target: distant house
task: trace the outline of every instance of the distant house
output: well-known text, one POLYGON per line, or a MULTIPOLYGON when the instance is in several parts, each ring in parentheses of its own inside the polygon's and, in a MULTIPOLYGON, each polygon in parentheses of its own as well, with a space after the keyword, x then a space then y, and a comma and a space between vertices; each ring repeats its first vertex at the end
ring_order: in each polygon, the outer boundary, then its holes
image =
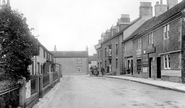
POLYGON ((60 64, 62 67, 62 74, 65 75, 80 74, 80 75, 87 74, 88 70, 88 51, 52 51, 52 53, 54 56, 54 62, 60 64))

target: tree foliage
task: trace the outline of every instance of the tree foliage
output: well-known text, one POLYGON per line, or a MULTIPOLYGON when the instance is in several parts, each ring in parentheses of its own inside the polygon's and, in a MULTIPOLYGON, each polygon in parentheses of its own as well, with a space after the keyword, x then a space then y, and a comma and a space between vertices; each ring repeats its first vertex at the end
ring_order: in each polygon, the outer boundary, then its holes
POLYGON ((22 77, 25 77, 28 81, 30 77, 30 73, 28 69, 28 66, 32 64, 32 57, 36 54, 38 46, 37 48, 37 44, 39 42, 35 39, 30 30, 26 22, 26 18, 20 13, 18 11, 12 10, 9 8, 3 8, 1 9, 0 10, 0 39, 1 47, 0 54, 1 60, 0 69, 1 67, 4 71, 6 76, 9 76, 6 78, 10 78, 10 80, 14 80, 17 81, 18 79, 22 79, 22 77))

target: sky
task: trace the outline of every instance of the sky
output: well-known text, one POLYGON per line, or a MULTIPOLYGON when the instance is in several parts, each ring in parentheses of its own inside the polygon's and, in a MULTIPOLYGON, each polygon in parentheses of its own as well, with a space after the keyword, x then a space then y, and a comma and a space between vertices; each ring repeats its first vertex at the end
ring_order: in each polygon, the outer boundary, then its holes
MULTIPOLYGON (((81 51, 86 50, 86 46, 88 46, 88 50, 90 55, 96 54, 96 51, 94 45, 98 44, 98 41, 101 37, 101 33, 105 32, 108 28, 109 30, 112 26, 116 25, 117 21, 121 16, 121 14, 130 14, 131 21, 139 17, 139 10, 140 2, 152 2, 152 6, 154 6, 158 0, 10 0, 11 5, 12 9, 18 10, 19 12, 23 13, 26 18, 27 18, 27 22, 30 28, 34 28, 33 33, 46 48, 50 51, 54 51, 54 45, 58 46, 57 47, 57 51, 81 51)), ((165 0, 162 1, 166 4, 165 0)))

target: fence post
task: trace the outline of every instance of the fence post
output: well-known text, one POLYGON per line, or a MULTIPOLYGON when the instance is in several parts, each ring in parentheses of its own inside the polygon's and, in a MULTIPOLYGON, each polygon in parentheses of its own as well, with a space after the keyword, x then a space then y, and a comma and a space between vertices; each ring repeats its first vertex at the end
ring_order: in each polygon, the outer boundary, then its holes
POLYGON ((19 90, 19 106, 22 108, 26 107, 25 106, 26 98, 26 79, 24 78, 18 81, 21 83, 21 86, 19 90))
POLYGON ((50 87, 53 87, 53 72, 49 72, 49 81, 50 87))
POLYGON ((39 77, 39 98, 42 98, 43 96, 43 77, 45 77, 41 74, 39 77))

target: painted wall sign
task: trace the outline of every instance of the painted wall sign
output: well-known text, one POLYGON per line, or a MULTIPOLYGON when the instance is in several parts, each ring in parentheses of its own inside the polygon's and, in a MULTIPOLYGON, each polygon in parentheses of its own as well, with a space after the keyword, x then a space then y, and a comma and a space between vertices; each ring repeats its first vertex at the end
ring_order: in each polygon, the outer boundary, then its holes
POLYGON ((143 67, 148 67, 148 54, 143 54, 142 57, 142 63, 143 67))
POLYGON ((164 76, 172 76, 181 77, 182 75, 180 70, 161 70, 161 75, 164 76))
POLYGON ((142 70, 145 74, 146 73, 148 72, 148 67, 143 67, 142 70))

